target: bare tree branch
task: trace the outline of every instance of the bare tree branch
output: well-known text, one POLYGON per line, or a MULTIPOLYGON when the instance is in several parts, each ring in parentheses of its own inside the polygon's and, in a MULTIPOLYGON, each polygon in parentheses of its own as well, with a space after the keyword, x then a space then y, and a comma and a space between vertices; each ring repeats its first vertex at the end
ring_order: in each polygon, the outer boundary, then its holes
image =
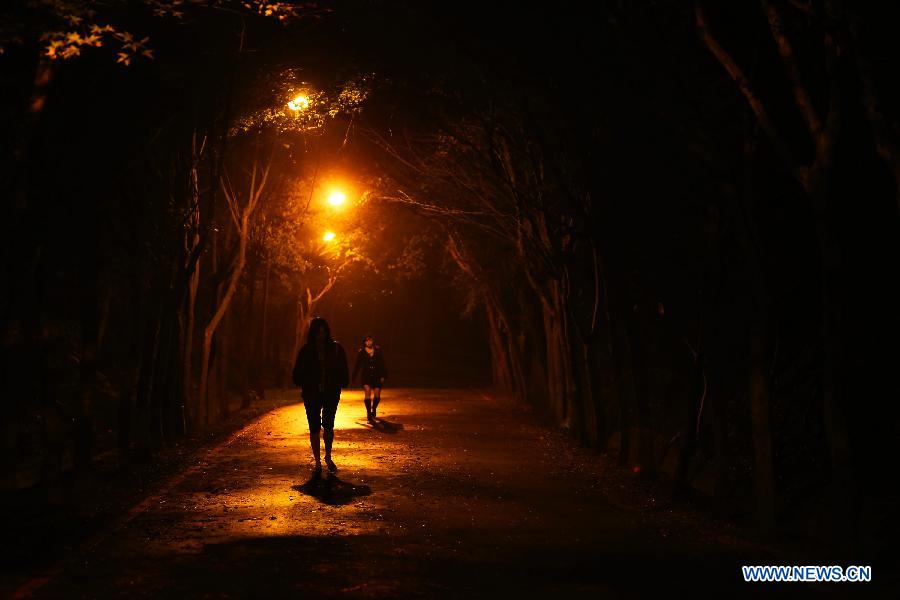
POLYGON ((702 41, 738 86, 778 155, 785 165, 795 176, 798 180, 805 179, 802 167, 798 167, 788 144, 779 131, 762 101, 758 96, 744 73, 731 56, 721 45, 712 34, 709 28, 705 11, 701 0, 696 0, 695 5, 695 17, 697 30, 702 41))
POLYGON ((783 19, 779 11, 770 0, 761 0, 761 4, 767 18, 772 36, 776 44, 783 65, 791 85, 796 104, 802 115, 813 139, 817 139, 822 129, 822 122, 814 107, 809 93, 806 87, 801 81, 797 64, 797 59, 792 46, 785 32, 783 19))
POLYGON ((858 24, 855 19, 851 19, 851 31, 855 44, 854 52, 857 71, 861 86, 862 104, 872 132, 875 148, 878 155, 892 174, 894 179, 897 209, 900 213, 900 147, 893 137, 891 129, 881 107, 881 101, 875 84, 871 66, 859 47, 859 37, 858 24))

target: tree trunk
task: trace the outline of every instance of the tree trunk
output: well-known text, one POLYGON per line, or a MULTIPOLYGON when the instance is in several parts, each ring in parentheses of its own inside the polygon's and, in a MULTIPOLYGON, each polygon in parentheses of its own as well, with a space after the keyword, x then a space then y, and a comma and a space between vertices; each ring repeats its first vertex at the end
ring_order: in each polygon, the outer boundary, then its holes
POLYGON ((523 366, 523 358, 515 335, 510 326, 510 322, 499 302, 490 292, 486 292, 483 300, 488 322, 489 336, 492 358, 492 379, 494 384, 499 386, 518 400, 524 402, 528 400, 528 393, 523 366))
POLYGON ((832 525, 834 550, 843 554, 848 553, 852 556, 855 551, 856 514, 853 508, 854 485, 850 443, 841 399, 839 369, 842 362, 840 289, 838 285, 838 271, 840 267, 840 256, 837 244, 827 225, 820 220, 817 228, 822 259, 822 337, 824 346, 823 369, 823 415, 831 462, 833 521, 832 525))
POLYGON ((218 348, 216 364, 218 369, 217 374, 217 383, 216 392, 219 404, 219 413, 222 419, 226 419, 230 416, 230 412, 229 365, 231 322, 233 319, 233 312, 228 310, 225 314, 222 325, 219 329, 216 334, 218 341, 218 348))
POLYGON ((260 170, 258 162, 254 159, 246 206, 240 207, 234 189, 227 186, 224 179, 219 181, 234 218, 237 241, 237 252, 231 263, 224 291, 216 306, 213 316, 204 329, 201 362, 200 382, 198 392, 198 402, 209 404, 208 393, 208 383, 213 336, 215 332, 230 306, 245 268, 250 230, 250 219, 265 189, 271 162, 260 170))
POLYGON ((240 391, 241 399, 241 409, 249 408, 252 403, 252 398, 256 385, 258 364, 259 346, 258 330, 255 323, 256 309, 256 285, 258 270, 258 261, 254 261, 254 265, 247 282, 248 288, 247 319, 246 326, 240 329, 249 332, 249 338, 243 345, 239 357, 242 367, 241 387, 240 391))
POLYGON ((749 383, 751 416, 753 431, 754 461, 754 475, 757 521, 760 532, 764 535, 770 534, 774 527, 776 512, 776 496, 773 447, 770 407, 768 344, 768 310, 764 307, 757 307, 758 314, 752 329, 750 343, 750 379, 749 383))
MULTIPOLYGON (((209 402, 207 393, 213 336, 229 307, 235 293, 244 266, 245 260, 247 239, 245 234, 241 234, 239 242, 239 250, 224 293, 211 319, 204 329, 201 362, 201 369, 198 393, 198 399, 201 404, 209 402)), ((245 221, 250 218, 247 214, 245 221)), ((209 416, 207 415, 207 426, 209 416)))
POLYGON ((629 385, 629 379, 626 375, 627 371, 627 351, 628 347, 627 330, 625 323, 625 307, 619 296, 623 291, 614 281, 610 289, 610 322, 609 326, 611 359, 613 374, 613 382, 616 395, 618 418, 617 425, 620 437, 618 463, 623 466, 627 464, 631 451, 632 440, 630 434, 632 426, 631 409, 632 389, 629 385))
POLYGON ((509 372, 512 388, 517 397, 524 402, 529 401, 529 392, 525 377, 523 362, 522 350, 516 336, 510 326, 510 321, 498 303, 498 316, 502 327, 505 332, 506 344, 506 353, 509 359, 509 372))
POLYGON ((582 340, 581 335, 575 335, 573 342, 573 356, 576 367, 574 370, 583 414, 583 428, 586 443, 592 447, 596 447, 601 439, 602 426, 600 412, 599 399, 595 397, 595 391, 593 383, 593 374, 590 345, 582 340))
MULTIPOLYGON (((747 260, 750 273, 750 294, 754 302, 752 322, 750 328, 749 389, 754 455, 754 477, 757 527, 763 536, 769 536, 774 528, 777 515, 777 494, 774 463, 774 443, 771 421, 769 332, 771 327, 770 316, 771 301, 763 266, 762 243, 753 219, 754 195, 753 165, 758 126, 748 124, 744 145, 744 171, 742 191, 743 207, 733 206, 739 241, 747 260)), ((732 193, 732 199, 737 198, 737 194, 732 193)))
MULTIPOLYGON (((211 401, 208 395, 209 376, 213 338, 215 332, 229 307, 237 286, 237 281, 243 268, 243 251, 246 241, 242 240, 240 244, 242 248, 239 252, 237 263, 233 269, 224 294, 212 318, 204 329, 201 362, 201 369, 198 396, 199 401, 209 406, 211 401)), ((207 409, 207 420, 205 424, 209 426, 209 412, 207 409)), ((221 353, 221 348, 217 348, 217 354, 221 353)))
MULTIPOLYGON (((286 379, 290 379, 289 375, 295 359, 303 342, 303 338, 308 328, 308 315, 311 313, 305 308, 303 298, 297 298, 294 326, 294 332, 290 354, 288 358, 286 368, 283 369, 286 379)), ((307 288, 308 296, 309 292, 307 288)))
POLYGON ((194 271, 190 277, 187 298, 184 311, 185 315, 183 320, 184 324, 183 337, 184 341, 182 373, 183 377, 184 401, 186 410, 187 421, 194 427, 200 427, 202 420, 201 416, 203 412, 198 401, 198 397, 194 388, 194 383, 192 367, 193 361, 193 346, 195 323, 196 302, 200 277, 200 262, 197 261, 194 271))
POLYGON ((163 309, 160 305, 147 315, 148 330, 144 332, 143 347, 140 356, 136 403, 137 411, 137 448, 141 458, 146 458, 154 443, 154 394, 157 359, 160 348, 160 332, 162 325, 163 309))
POLYGON ((546 346, 547 380, 550 409, 557 424, 564 424, 566 417, 566 406, 565 402, 566 396, 564 380, 563 355, 564 347, 560 349, 559 340, 558 325, 550 307, 545 305, 543 309, 544 341, 546 346))
POLYGON ((641 297, 635 300, 634 309, 629 312, 628 322, 628 334, 631 352, 632 378, 635 400, 636 427, 638 434, 638 468, 643 474, 652 475, 655 471, 655 454, 654 429, 651 419, 650 396, 650 370, 647 363, 646 338, 645 329, 641 321, 646 319, 645 311, 646 307, 641 297))
POLYGON ((488 325, 489 342, 492 358, 492 383, 520 400, 511 372, 510 358, 507 353, 507 347, 504 341, 496 310, 492 303, 486 300, 484 304, 488 325))
POLYGON ((272 354, 269 347, 270 343, 268 333, 268 319, 270 295, 270 286, 271 262, 267 260, 262 307, 262 315, 259 335, 260 341, 260 349, 256 354, 258 359, 254 375, 255 387, 261 399, 265 399, 266 368, 267 370, 272 354))

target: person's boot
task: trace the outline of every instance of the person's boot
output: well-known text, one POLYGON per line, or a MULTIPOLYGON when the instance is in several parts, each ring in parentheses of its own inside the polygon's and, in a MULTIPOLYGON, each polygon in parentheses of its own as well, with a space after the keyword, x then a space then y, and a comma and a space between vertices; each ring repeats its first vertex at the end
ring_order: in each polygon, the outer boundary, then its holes
POLYGON ((373 419, 373 415, 371 402, 369 399, 365 399, 364 402, 366 408, 367 416, 367 420, 370 421, 373 419))
POLYGON ((373 402, 372 405, 371 415, 373 419, 377 419, 377 408, 380 401, 380 397, 376 397, 373 402))

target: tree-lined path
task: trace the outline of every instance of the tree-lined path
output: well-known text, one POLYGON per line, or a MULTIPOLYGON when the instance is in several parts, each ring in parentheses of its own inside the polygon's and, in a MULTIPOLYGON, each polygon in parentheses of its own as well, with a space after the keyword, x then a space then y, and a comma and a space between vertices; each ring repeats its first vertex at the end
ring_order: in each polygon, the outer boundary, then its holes
MULTIPOLYGON (((176 475, 55 572, 31 581, 23 590, 38 596, 219 597, 584 597, 599 598, 636 597, 658 592, 674 598, 689 594, 698 584, 730 594, 757 594, 761 588, 740 582, 740 565, 771 558, 754 547, 675 512, 649 509, 648 500, 615 483, 623 472, 604 466, 595 454, 577 449, 562 434, 545 429, 516 405, 473 389, 390 389, 385 395, 382 420, 375 429, 365 422, 360 391, 345 393, 338 412, 335 457, 340 469, 335 477, 312 478, 303 405, 294 403, 271 411, 210 449, 202 451, 186 470, 176 475)), ((781 592, 811 591, 791 585, 781 592)))

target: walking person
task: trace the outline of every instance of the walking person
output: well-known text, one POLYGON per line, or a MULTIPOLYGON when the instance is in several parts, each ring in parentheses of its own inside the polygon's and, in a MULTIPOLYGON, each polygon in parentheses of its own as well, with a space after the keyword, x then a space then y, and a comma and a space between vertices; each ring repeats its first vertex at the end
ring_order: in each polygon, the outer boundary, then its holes
POLYGON ((334 422, 342 388, 346 388, 349 384, 347 357, 343 347, 331 337, 330 326, 324 318, 315 317, 310 324, 306 342, 297 355, 293 371, 293 382, 302 388, 302 396, 307 416, 311 448, 315 462, 316 473, 321 472, 319 429, 324 429, 325 461, 330 472, 335 472, 337 468, 331 457, 334 434, 334 422))
POLYGON ((380 347, 376 345, 373 336, 366 335, 363 341, 363 345, 358 351, 353 373, 353 381, 361 374, 361 383, 364 389, 364 403, 366 408, 367 420, 374 421, 377 417, 377 410, 384 381, 387 376, 387 371, 383 352, 380 347))

